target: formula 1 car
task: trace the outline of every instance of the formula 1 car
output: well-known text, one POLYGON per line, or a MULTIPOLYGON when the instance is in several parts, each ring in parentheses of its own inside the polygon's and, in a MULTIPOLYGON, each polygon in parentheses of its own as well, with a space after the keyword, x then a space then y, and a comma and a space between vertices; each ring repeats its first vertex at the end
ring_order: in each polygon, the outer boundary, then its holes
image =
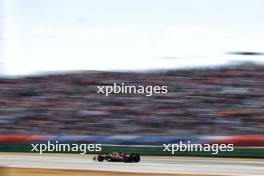
POLYGON ((139 162, 140 160, 140 154, 136 153, 126 154, 127 153, 118 152, 114 152, 106 155, 100 155, 93 157, 93 160, 98 160, 96 161, 103 162, 105 160, 111 162, 139 162))

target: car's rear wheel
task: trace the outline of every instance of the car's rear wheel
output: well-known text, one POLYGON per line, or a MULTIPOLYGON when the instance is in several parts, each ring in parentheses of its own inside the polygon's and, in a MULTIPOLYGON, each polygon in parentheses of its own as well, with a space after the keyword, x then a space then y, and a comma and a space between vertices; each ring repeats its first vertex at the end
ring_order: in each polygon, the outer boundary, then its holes
POLYGON ((135 162, 139 162, 140 160, 140 155, 136 153, 132 153, 134 154, 130 154, 132 155, 130 156, 132 161, 135 162))

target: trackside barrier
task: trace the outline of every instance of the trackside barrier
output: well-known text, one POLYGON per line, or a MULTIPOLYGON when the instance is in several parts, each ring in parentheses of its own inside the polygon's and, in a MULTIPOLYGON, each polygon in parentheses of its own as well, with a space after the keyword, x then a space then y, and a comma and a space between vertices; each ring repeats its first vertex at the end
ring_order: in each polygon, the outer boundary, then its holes
POLYGON ((161 145, 165 143, 169 143, 171 144, 175 143, 191 141, 192 143, 201 144, 234 144, 235 147, 264 147, 264 135, 259 135, 237 136, 184 136, 162 135, 85 135, 81 136, 75 135, 70 135, 66 136, 60 135, 26 135, 21 134, 17 135, 0 135, 0 144, 19 144, 40 143, 50 141, 58 141, 61 143, 99 143, 104 144, 127 145, 157 145, 155 146, 161 145))
MULTIPOLYGON (((128 152, 126 153, 135 152, 142 154, 141 155, 152 156, 193 156, 214 157, 237 157, 258 158, 264 158, 264 147, 245 147, 235 148, 234 151, 228 152, 220 152, 216 155, 215 155, 210 152, 199 152, 201 151, 193 152, 180 152, 178 151, 173 155, 169 152, 164 152, 162 146, 135 146, 131 145, 127 146, 123 145, 102 145, 102 151, 99 153, 120 152, 128 152)), ((0 144, 0 151, 3 152, 31 152, 32 148, 30 144, 0 144)), ((99 152, 89 152, 90 154, 94 154, 99 152)))
POLYGON ((164 152, 163 149, 162 144, 167 143, 171 144, 176 143, 180 141, 191 141, 197 144, 234 144, 235 150, 230 152, 220 152, 216 155, 214 155, 209 152, 175 152, 175 155, 180 156, 203 156, 218 157, 245 157, 264 158, 264 135, 255 136, 251 135, 245 136, 184 136, 154 135, 143 136, 131 135, 130 136, 124 135, 119 135, 115 136, 111 135, 78 136, 74 136, 40 135, 25 135, 22 134, 18 135, 0 135, 0 152, 31 152, 32 147, 31 144, 34 143, 47 143, 47 141, 58 141, 61 143, 74 143, 85 144, 96 143, 103 144, 102 149, 102 153, 115 152, 115 151, 126 152, 137 152, 143 155, 167 156, 172 154, 168 151, 164 152))

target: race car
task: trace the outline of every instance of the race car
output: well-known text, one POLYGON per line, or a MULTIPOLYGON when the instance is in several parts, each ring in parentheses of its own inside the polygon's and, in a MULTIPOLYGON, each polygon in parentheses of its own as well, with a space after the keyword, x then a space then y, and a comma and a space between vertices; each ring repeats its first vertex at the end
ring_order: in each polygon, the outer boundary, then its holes
POLYGON ((122 152, 115 152, 105 155, 99 155, 94 157, 93 160, 96 160, 100 162, 103 162, 104 160, 112 162, 139 162, 140 160, 140 154, 136 153, 127 154, 122 152))

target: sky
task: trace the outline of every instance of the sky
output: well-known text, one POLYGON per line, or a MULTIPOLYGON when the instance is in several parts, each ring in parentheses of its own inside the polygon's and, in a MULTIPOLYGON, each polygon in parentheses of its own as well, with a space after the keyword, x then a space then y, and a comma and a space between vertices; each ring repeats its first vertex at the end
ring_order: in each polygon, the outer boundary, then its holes
POLYGON ((264 52, 264 9, 264 1, 260 0, 140 0, 39 0, 0 0, 0 29, 3 40, 0 40, 0 66, 2 74, 9 75, 24 75, 52 71, 93 70, 137 70, 209 66, 223 64, 233 61, 254 61, 263 62, 264 56, 243 56, 227 55, 226 52, 237 51, 249 51, 264 52))

